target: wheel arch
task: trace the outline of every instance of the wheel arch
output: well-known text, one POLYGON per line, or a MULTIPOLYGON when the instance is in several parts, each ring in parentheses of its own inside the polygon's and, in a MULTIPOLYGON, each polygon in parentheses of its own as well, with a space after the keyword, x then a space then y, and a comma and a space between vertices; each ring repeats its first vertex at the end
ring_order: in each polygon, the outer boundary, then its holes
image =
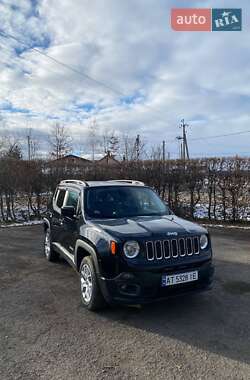
POLYGON ((43 218, 43 228, 45 233, 47 229, 50 228, 50 223, 48 219, 47 218, 43 218))
POLYGON ((79 272, 81 262, 83 258, 87 256, 91 256, 93 260, 96 271, 99 275, 100 271, 99 270, 99 265, 97 255, 95 249, 90 245, 86 242, 85 242, 80 239, 79 238, 76 242, 75 249, 75 263, 77 271, 79 272))

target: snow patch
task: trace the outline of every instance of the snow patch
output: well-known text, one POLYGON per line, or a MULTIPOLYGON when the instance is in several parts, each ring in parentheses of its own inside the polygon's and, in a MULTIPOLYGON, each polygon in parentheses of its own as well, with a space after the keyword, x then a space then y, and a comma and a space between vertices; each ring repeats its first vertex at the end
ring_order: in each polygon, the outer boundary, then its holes
POLYGON ((230 225, 214 224, 201 224, 202 226, 212 228, 222 228, 237 229, 250 230, 250 226, 244 226, 230 225))
POLYGON ((36 225, 40 225, 44 222, 41 220, 37 221, 23 222, 18 223, 2 224, 0 224, 0 228, 5 228, 16 227, 29 226, 36 225))

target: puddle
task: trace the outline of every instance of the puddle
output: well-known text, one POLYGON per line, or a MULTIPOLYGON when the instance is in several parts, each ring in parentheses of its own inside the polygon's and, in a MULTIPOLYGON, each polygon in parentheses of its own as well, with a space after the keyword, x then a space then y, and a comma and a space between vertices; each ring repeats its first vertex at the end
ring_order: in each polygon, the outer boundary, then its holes
POLYGON ((250 293, 250 283, 245 282, 241 281, 231 281, 223 284, 224 289, 228 292, 232 294, 239 295, 243 295, 247 293, 250 293))

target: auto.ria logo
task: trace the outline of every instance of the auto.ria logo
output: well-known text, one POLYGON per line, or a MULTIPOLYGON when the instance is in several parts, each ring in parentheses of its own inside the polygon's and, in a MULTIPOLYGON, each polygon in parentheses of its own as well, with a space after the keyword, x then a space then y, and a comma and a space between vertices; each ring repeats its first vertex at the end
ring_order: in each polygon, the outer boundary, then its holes
POLYGON ((218 31, 242 31, 242 9, 234 8, 227 9, 209 8, 173 8, 171 11, 171 25, 173 30, 178 31, 201 31, 205 32, 218 31))
POLYGON ((212 31, 241 31, 242 27, 242 18, 241 9, 212 9, 212 31))

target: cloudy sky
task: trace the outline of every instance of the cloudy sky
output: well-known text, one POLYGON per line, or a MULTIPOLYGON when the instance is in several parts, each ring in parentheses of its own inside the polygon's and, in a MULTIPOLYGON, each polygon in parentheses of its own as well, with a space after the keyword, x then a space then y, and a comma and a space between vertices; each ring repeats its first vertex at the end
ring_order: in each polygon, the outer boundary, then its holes
POLYGON ((147 142, 147 146, 160 144, 164 138, 172 157, 176 157, 179 149, 175 138, 180 132, 178 125, 183 117, 189 124, 188 134, 191 156, 250 154, 250 133, 218 138, 207 137, 250 130, 250 0, 220 0, 214 1, 146 0, 0 0, 0 31, 15 36, 20 42, 0 35, 0 134, 8 134, 21 138, 27 135, 27 128, 33 128, 33 133, 40 142, 40 149, 45 151, 47 138, 50 128, 57 122, 64 124, 74 139, 75 151, 88 150, 86 141, 91 120, 95 119, 99 135, 108 130, 133 136, 140 134, 147 142), (170 10, 174 7, 232 8, 237 6, 243 9, 243 32, 175 32, 170 29, 170 10), (96 80, 96 82, 69 70, 31 49, 37 49, 96 80), (106 87, 96 83, 101 81, 106 87))

